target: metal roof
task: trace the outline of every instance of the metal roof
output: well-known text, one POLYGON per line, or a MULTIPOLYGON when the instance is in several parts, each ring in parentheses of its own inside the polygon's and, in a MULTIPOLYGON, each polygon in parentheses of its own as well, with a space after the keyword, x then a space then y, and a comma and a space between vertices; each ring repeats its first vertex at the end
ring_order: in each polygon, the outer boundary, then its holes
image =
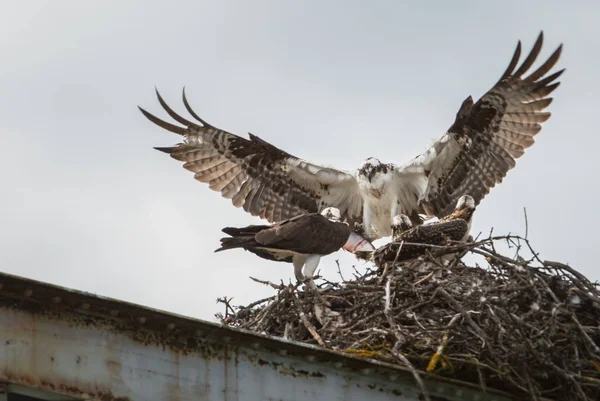
MULTIPOLYGON (((420 391, 411 374, 406 368, 318 347, 229 327, 53 285, 0 272, 0 349, 0 381, 52 391, 84 399, 132 401, 137 400, 301 400, 309 398, 313 400, 421 400, 420 391)), ((484 392, 472 384, 434 376, 423 372, 422 376, 429 394, 436 400, 504 401, 513 399, 510 395, 492 390, 484 392)))

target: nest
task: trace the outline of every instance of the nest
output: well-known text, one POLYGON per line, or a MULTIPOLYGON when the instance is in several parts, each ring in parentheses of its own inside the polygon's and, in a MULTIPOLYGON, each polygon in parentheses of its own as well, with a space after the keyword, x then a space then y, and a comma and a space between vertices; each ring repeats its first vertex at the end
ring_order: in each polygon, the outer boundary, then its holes
POLYGON ((353 279, 347 280, 340 275, 340 283, 324 282, 317 291, 300 289, 300 285, 275 284, 253 279, 273 287, 277 294, 245 306, 233 306, 227 298, 219 299, 225 306, 225 314, 216 314, 223 324, 312 344, 358 356, 409 366, 428 400, 421 376, 438 375, 475 383, 483 389, 492 388, 536 400, 600 400, 600 287, 566 264, 540 260, 527 239, 517 236, 491 237, 467 244, 430 248, 425 256, 411 262, 376 270, 367 269, 366 274, 355 271, 353 279), (469 266, 462 261, 467 253, 482 261, 469 266), (501 243, 509 246, 512 256, 508 257, 497 251, 501 243), (523 253, 532 254, 528 260, 521 257, 523 253), (451 262, 447 261, 448 255, 456 255, 451 262))

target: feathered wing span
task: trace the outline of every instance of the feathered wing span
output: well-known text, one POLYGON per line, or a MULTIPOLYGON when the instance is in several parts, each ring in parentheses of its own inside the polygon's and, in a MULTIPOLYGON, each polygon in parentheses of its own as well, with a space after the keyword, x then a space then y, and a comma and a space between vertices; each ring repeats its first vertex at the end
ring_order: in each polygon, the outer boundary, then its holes
POLYGON ((529 70, 539 54, 543 43, 543 32, 541 32, 530 53, 517 70, 521 49, 520 40, 508 67, 494 87, 475 103, 470 96, 463 102, 455 121, 446 134, 425 153, 412 161, 409 165, 423 167, 428 177, 426 190, 421 200, 425 212, 431 216, 443 217, 452 212, 459 197, 465 194, 472 195, 477 206, 496 184, 501 183, 507 172, 515 166, 517 160, 534 142, 534 137, 541 129, 541 124, 547 120, 551 114, 543 111, 553 101, 549 95, 559 86, 560 82, 555 82, 565 70, 546 75, 558 61, 562 48, 562 43, 556 50, 539 68, 526 77, 522 77, 529 70))
POLYGON ((398 239, 379 248, 372 255, 372 259, 375 264, 380 266, 388 262, 401 262, 410 260, 426 254, 431 248, 421 245, 413 245, 418 244, 442 246, 447 245, 448 241, 460 241, 469 230, 468 223, 462 219, 455 219, 449 221, 419 226, 404 232, 400 235, 398 239))
POLYGON ((306 213, 317 213, 329 205, 340 209, 343 220, 351 224, 362 221, 362 201, 354 174, 313 164, 288 153, 251 134, 246 139, 215 127, 198 117, 187 101, 184 89, 183 100, 186 109, 200 124, 187 120, 176 113, 167 105, 157 91, 157 96, 160 104, 175 121, 185 126, 183 127, 166 122, 140 108, 143 114, 151 121, 165 129, 183 136, 184 141, 176 146, 156 149, 169 154, 175 159, 184 163, 184 167, 194 173, 195 179, 208 184, 210 189, 220 192, 223 197, 231 199, 234 206, 241 207, 247 212, 273 223, 306 213))
MULTIPOLYGON (((215 251, 237 248, 243 248, 269 260, 276 260, 271 257, 272 251, 279 250, 308 255, 312 254, 327 255, 336 251, 343 247, 352 232, 347 224, 330 221, 319 213, 301 215, 275 224, 271 226, 251 226, 239 228, 228 227, 222 230, 232 237, 221 239, 221 247, 215 251), (266 250, 267 256, 262 255, 266 250)), ((291 262, 291 256, 286 261, 291 262)))

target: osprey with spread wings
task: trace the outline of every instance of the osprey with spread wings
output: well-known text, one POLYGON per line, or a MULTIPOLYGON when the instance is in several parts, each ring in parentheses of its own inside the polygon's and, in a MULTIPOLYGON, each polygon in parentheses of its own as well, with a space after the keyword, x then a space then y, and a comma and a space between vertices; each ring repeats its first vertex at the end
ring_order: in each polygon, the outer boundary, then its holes
POLYGON ((183 142, 173 147, 157 149, 184 163, 183 167, 193 172, 195 178, 232 201, 233 205, 273 223, 307 213, 317 213, 330 206, 339 209, 343 220, 353 226, 362 225, 365 237, 371 240, 391 235, 391 219, 398 214, 407 214, 416 225, 422 223, 420 213, 441 218, 450 214, 459 198, 465 194, 472 196, 477 205, 496 184, 500 183, 515 163, 534 142, 534 137, 551 114, 544 111, 553 99, 549 96, 560 84, 556 81, 565 69, 547 75, 559 59, 562 45, 538 68, 526 77, 542 48, 543 31, 522 64, 517 67, 521 53, 520 40, 508 67, 498 82, 475 104, 470 96, 463 103, 448 131, 424 153, 403 164, 382 163, 376 158, 367 158, 356 171, 350 172, 317 165, 288 153, 252 134, 247 139, 213 126, 198 116, 192 109, 183 92, 183 103, 196 122, 189 121, 173 111, 157 93, 160 104, 172 118, 183 126, 168 123, 139 108, 148 119, 165 129, 183 136, 183 142))

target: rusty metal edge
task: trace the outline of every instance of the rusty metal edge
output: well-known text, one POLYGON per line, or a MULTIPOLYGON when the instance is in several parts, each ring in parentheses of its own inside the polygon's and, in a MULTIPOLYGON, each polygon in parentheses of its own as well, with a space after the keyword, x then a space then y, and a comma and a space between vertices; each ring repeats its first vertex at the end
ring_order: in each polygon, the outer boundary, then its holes
MULTIPOLYGON (((269 335, 226 326, 216 323, 177 314, 129 302, 119 300, 11 274, 0 272, 0 308, 10 308, 34 313, 55 314, 60 318, 60 314, 66 312, 70 314, 99 318, 121 323, 127 323, 140 329, 169 335, 184 331, 194 333, 198 338, 214 344, 239 346, 244 345, 257 350, 261 348, 274 352, 308 358, 312 361, 332 364, 371 375, 388 377, 401 376, 412 378, 412 373, 405 367, 368 358, 362 357, 269 335)), ((430 374, 419 370, 419 373, 426 382, 457 386, 487 394, 500 396, 511 399, 516 395, 488 387, 485 392, 477 385, 459 380, 430 374)), ((132 333, 124 330, 123 334, 127 335, 132 333)))

